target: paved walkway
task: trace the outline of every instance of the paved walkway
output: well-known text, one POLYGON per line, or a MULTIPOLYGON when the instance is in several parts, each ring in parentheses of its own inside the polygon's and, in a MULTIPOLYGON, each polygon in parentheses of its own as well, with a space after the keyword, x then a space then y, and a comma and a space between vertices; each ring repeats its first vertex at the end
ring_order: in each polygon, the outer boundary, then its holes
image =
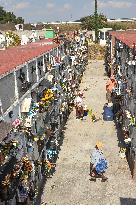
MULTIPOLYGON (((113 122, 105 122, 101 120, 93 124, 88 116, 86 121, 75 120, 75 112, 73 112, 70 117, 67 123, 65 133, 64 141, 57 162, 56 171, 54 175, 46 184, 44 192, 42 199, 47 205, 136 205, 136 182, 132 181, 131 176, 127 163, 125 159, 120 159, 119 152, 116 129, 113 122), (102 183, 98 178, 97 182, 90 182, 89 170, 90 150, 94 147, 96 140, 101 140, 104 144, 104 153, 107 158, 109 162, 109 168, 107 172, 107 175, 109 179, 108 182, 102 183)), ((102 61, 93 61, 88 67, 86 71, 81 85, 81 89, 88 88, 84 95, 85 97, 84 101, 87 103, 88 107, 93 109, 97 117, 102 117, 102 109, 105 102, 105 89, 106 77, 104 77, 104 70, 102 61)))

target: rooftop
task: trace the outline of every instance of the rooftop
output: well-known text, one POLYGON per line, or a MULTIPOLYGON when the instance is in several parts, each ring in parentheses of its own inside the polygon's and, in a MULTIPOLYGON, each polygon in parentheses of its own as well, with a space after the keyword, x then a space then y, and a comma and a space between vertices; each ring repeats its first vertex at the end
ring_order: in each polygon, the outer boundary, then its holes
POLYGON ((58 44, 54 43, 52 39, 45 39, 34 43, 30 43, 26 45, 9 48, 8 48, 5 50, 0 50, 0 76, 5 75, 10 72, 17 68, 17 66, 21 65, 27 62, 28 61, 32 60, 32 59, 41 55, 45 53, 58 46, 58 44))
POLYGON ((119 40, 128 46, 128 47, 133 49, 134 48, 134 44, 136 44, 136 30, 129 30, 125 31, 113 31, 109 32, 110 35, 115 37, 115 38, 119 40))
POLYGON ((103 28, 98 30, 102 31, 100 32, 104 32, 112 30, 112 28, 103 28))

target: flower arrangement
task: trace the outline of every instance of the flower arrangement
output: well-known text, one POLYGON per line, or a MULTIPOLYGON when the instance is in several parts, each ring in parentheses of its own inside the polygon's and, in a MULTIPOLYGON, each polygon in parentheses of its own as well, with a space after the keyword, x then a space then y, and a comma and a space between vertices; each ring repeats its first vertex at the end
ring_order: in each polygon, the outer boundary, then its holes
POLYGON ((62 113, 67 109, 68 105, 66 101, 64 101, 61 105, 60 109, 60 113, 62 113))
POLYGON ((126 157, 126 153, 125 155, 126 151, 126 148, 120 148, 120 152, 119 150, 120 156, 122 159, 126 157))
POLYGON ((52 102, 54 99, 54 94, 52 90, 50 89, 48 89, 48 90, 44 92, 44 97, 42 98, 40 103, 39 104, 44 106, 48 106, 50 102, 52 102))
POLYGON ((131 115, 130 122, 129 126, 135 126, 136 125, 135 118, 136 117, 132 116, 131 115))
POLYGON ((50 71, 52 67, 52 64, 48 64, 47 67, 48 71, 50 71))
POLYGON ((11 144, 10 143, 6 143, 2 148, 2 152, 5 158, 7 155, 9 155, 10 150, 11 146, 11 144))
POLYGON ((57 151, 52 149, 47 149, 49 150, 45 150, 47 151, 47 154, 50 160, 52 158, 57 154, 57 151))
POLYGON ((130 126, 135 126, 136 125, 135 118, 132 114, 131 116, 131 114, 127 109, 125 112, 128 119, 130 120, 129 125, 130 126))
POLYGON ((30 110, 28 114, 28 116, 35 116, 37 112, 39 109, 39 104, 34 102, 32 102, 31 105, 30 110))
POLYGON ((131 118, 131 113, 127 110, 125 111, 127 118, 131 119, 129 118, 131 118))
POLYGON ((24 170, 28 172, 28 173, 32 172, 33 169, 32 164, 27 157, 23 157, 22 160, 24 166, 24 170))
POLYGON ((133 91, 132 86, 131 88, 127 88, 126 90, 128 94, 129 98, 130 97, 133 95, 133 91))
POLYGON ((44 167, 46 172, 49 173, 54 166, 55 168, 55 164, 54 163, 50 163, 50 161, 46 160, 45 159, 42 163, 44 167))
POLYGON ((6 32, 6 40, 8 41, 7 46, 7 47, 12 46, 17 46, 21 44, 21 40, 19 36, 11 31, 7 31, 9 32, 6 32))
POLYGON ((11 174, 11 178, 14 178, 19 174, 20 170, 20 165, 18 164, 16 164, 14 169, 11 174))
POLYGON ((20 180, 27 181, 28 179, 28 172, 26 171, 21 171, 21 175, 20 180))
POLYGON ((36 160, 35 162, 35 166, 38 167, 38 166, 43 164, 42 163, 40 160, 36 160))
POLYGON ((39 139, 38 136, 34 136, 33 139, 36 143, 39 139))
POLYGON ((10 176, 12 175, 8 174, 4 177, 4 180, 2 182, 2 186, 5 187, 9 186, 10 184, 10 176))
POLYGON ((15 155, 18 149, 19 143, 17 140, 11 140, 11 141, 3 145, 2 150, 2 152, 5 159, 7 155, 8 156, 11 155, 15 153, 15 155))

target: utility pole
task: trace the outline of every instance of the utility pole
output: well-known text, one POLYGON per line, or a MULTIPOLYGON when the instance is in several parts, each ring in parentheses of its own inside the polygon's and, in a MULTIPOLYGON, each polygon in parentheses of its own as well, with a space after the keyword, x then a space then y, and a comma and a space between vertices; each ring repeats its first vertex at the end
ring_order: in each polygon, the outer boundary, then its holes
POLYGON ((98 26, 98 15, 97 4, 97 0, 95 0, 95 10, 94 14, 95 18, 95 41, 97 44, 98 40, 98 33, 99 35, 98 26))

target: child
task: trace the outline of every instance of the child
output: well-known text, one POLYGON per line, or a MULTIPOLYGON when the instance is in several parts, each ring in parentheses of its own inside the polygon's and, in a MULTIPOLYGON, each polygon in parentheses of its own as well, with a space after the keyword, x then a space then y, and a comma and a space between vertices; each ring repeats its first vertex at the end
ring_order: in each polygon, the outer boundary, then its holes
POLYGON ((86 118, 88 114, 88 110, 89 111, 86 104, 85 106, 84 104, 83 111, 83 119, 87 119, 86 118))

